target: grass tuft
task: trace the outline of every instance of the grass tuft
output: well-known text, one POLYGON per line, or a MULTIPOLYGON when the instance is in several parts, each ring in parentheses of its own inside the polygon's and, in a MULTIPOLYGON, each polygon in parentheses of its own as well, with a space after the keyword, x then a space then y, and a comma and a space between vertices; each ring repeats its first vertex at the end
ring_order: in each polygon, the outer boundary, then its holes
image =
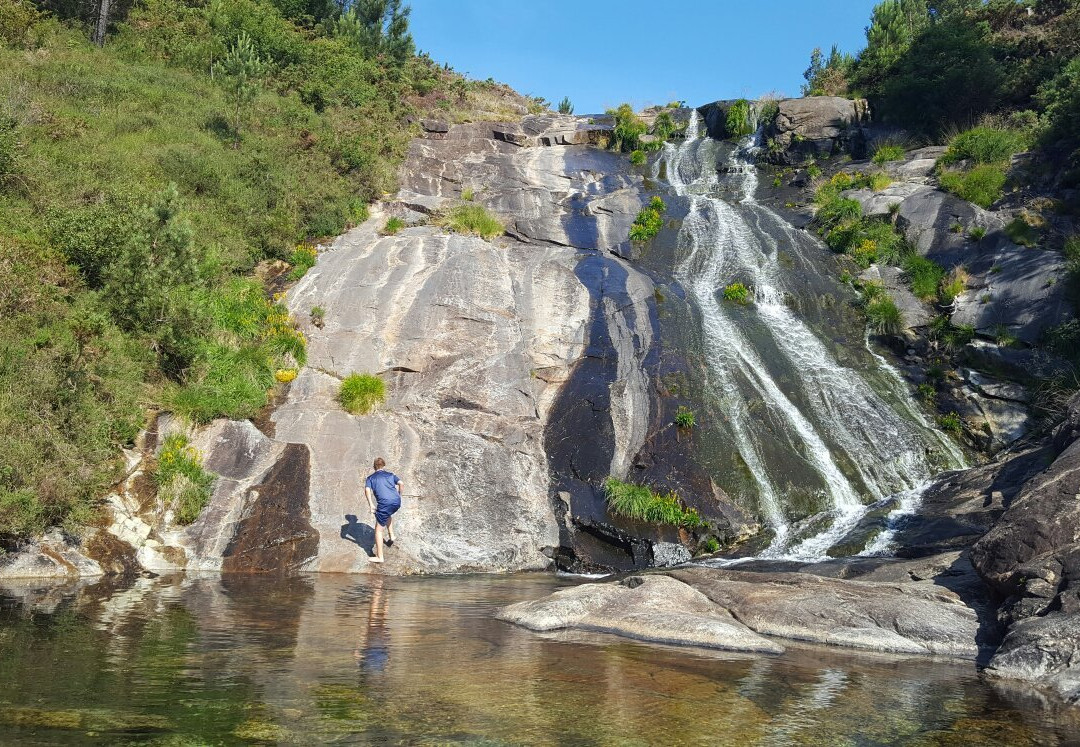
POLYGON ((876 148, 871 161, 876 164, 881 165, 887 162, 901 160, 905 157, 906 151, 902 145, 889 143, 885 143, 880 145, 876 148))
POLYGON ((384 402, 386 397, 385 382, 376 376, 369 374, 352 373, 342 381, 339 393, 339 400, 344 409, 350 413, 356 415, 368 414, 375 406, 384 402))
POLYGON ((654 492, 646 486, 637 485, 612 478, 608 478, 603 485, 608 508, 614 514, 649 523, 696 528, 704 525, 704 521, 696 510, 691 508, 684 508, 677 496, 673 493, 661 495, 654 492))
POLYGON ((696 425, 696 418, 694 412, 690 409, 684 406, 678 406, 674 419, 675 424, 680 428, 687 429, 693 429, 696 425))
POLYGON ((723 298, 727 301, 741 305, 745 305, 750 302, 751 296, 750 289, 742 282, 736 281, 725 286, 723 293, 723 298))
POLYGON ((457 233, 477 235, 486 240, 492 239, 505 233, 505 225, 480 204, 471 203, 457 206, 451 209, 439 223, 443 226, 457 233))
POLYGON ((399 232, 407 224, 400 218, 395 216, 389 218, 384 225, 381 234, 391 236, 399 232))
POLYGON ((981 164, 967 171, 944 170, 938 178, 943 189, 984 208, 988 208, 1001 198, 1007 178, 1004 167, 998 164, 981 164))

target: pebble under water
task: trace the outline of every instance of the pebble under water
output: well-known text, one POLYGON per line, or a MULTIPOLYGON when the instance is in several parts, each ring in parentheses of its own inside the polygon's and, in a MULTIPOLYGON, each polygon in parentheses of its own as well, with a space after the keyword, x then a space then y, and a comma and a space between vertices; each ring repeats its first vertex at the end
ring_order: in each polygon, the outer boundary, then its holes
POLYGON ((645 644, 599 634, 535 634, 492 618, 497 606, 541 596, 580 579, 532 575, 394 578, 327 575, 280 578, 241 576, 183 576, 96 582, 74 587, 49 587, 44 582, 0 588, 0 743, 37 744, 81 743, 204 744, 281 743, 498 744, 981 745, 1063 744, 1080 739, 1080 717, 1075 710, 1049 710, 1033 691, 984 677, 972 665, 941 660, 858 655, 818 647, 793 647, 779 658, 645 644))

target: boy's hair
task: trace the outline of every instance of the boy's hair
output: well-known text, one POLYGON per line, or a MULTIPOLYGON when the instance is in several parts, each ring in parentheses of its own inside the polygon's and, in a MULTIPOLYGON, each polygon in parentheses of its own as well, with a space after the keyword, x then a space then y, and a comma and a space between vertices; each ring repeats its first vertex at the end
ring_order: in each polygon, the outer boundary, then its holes
POLYGON ((379 470, 383 468, 386 463, 382 457, 378 457, 374 460, 373 467, 375 470, 379 470))

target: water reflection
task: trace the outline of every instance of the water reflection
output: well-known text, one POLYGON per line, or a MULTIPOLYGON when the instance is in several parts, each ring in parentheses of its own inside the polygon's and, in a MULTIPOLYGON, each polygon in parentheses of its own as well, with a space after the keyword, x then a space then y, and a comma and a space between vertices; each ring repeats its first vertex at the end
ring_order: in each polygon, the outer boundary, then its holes
POLYGON ((582 633, 537 635, 491 619, 495 606, 541 595, 569 580, 546 576, 399 579, 329 576, 287 578, 188 576, 71 586, 5 588, 0 606, 0 742, 180 743, 257 741, 286 743, 357 742, 536 744, 1055 744, 1080 737, 1075 715, 1050 712, 978 677, 972 667, 923 659, 853 656, 831 649, 801 648, 777 658, 671 648, 582 633))

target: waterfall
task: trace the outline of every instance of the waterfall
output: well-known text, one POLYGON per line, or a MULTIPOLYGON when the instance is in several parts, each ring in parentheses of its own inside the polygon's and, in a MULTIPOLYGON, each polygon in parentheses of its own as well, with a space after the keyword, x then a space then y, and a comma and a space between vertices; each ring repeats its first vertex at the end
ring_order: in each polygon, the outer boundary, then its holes
MULTIPOLYGON (((869 503, 919 490, 935 469, 926 456, 930 445, 940 449, 942 436, 917 419, 905 419, 854 370, 840 364, 817 334, 785 301, 800 279, 780 265, 781 250, 803 257, 822 250, 815 240, 754 200, 757 183, 752 137, 723 164, 726 175, 722 183, 717 171, 715 143, 700 134, 700 117, 694 112, 683 143, 665 145, 664 159, 667 179, 675 193, 690 203, 679 237, 679 260, 675 273, 701 320, 702 346, 706 360, 706 396, 715 402, 756 489, 758 506, 775 537, 762 556, 809 560, 822 559, 826 551, 857 524, 869 503), (808 467, 817 478, 828 513, 794 526, 788 516, 783 480, 789 476, 774 456, 782 452, 785 458, 808 467), (721 299, 724 286, 737 280, 753 288, 753 305, 743 309, 721 299), (766 416, 783 431, 781 438, 764 421, 766 416), (764 413, 755 413, 755 404, 764 403, 764 413)), ((915 412, 906 391, 890 399, 907 399, 903 409, 915 412)))

